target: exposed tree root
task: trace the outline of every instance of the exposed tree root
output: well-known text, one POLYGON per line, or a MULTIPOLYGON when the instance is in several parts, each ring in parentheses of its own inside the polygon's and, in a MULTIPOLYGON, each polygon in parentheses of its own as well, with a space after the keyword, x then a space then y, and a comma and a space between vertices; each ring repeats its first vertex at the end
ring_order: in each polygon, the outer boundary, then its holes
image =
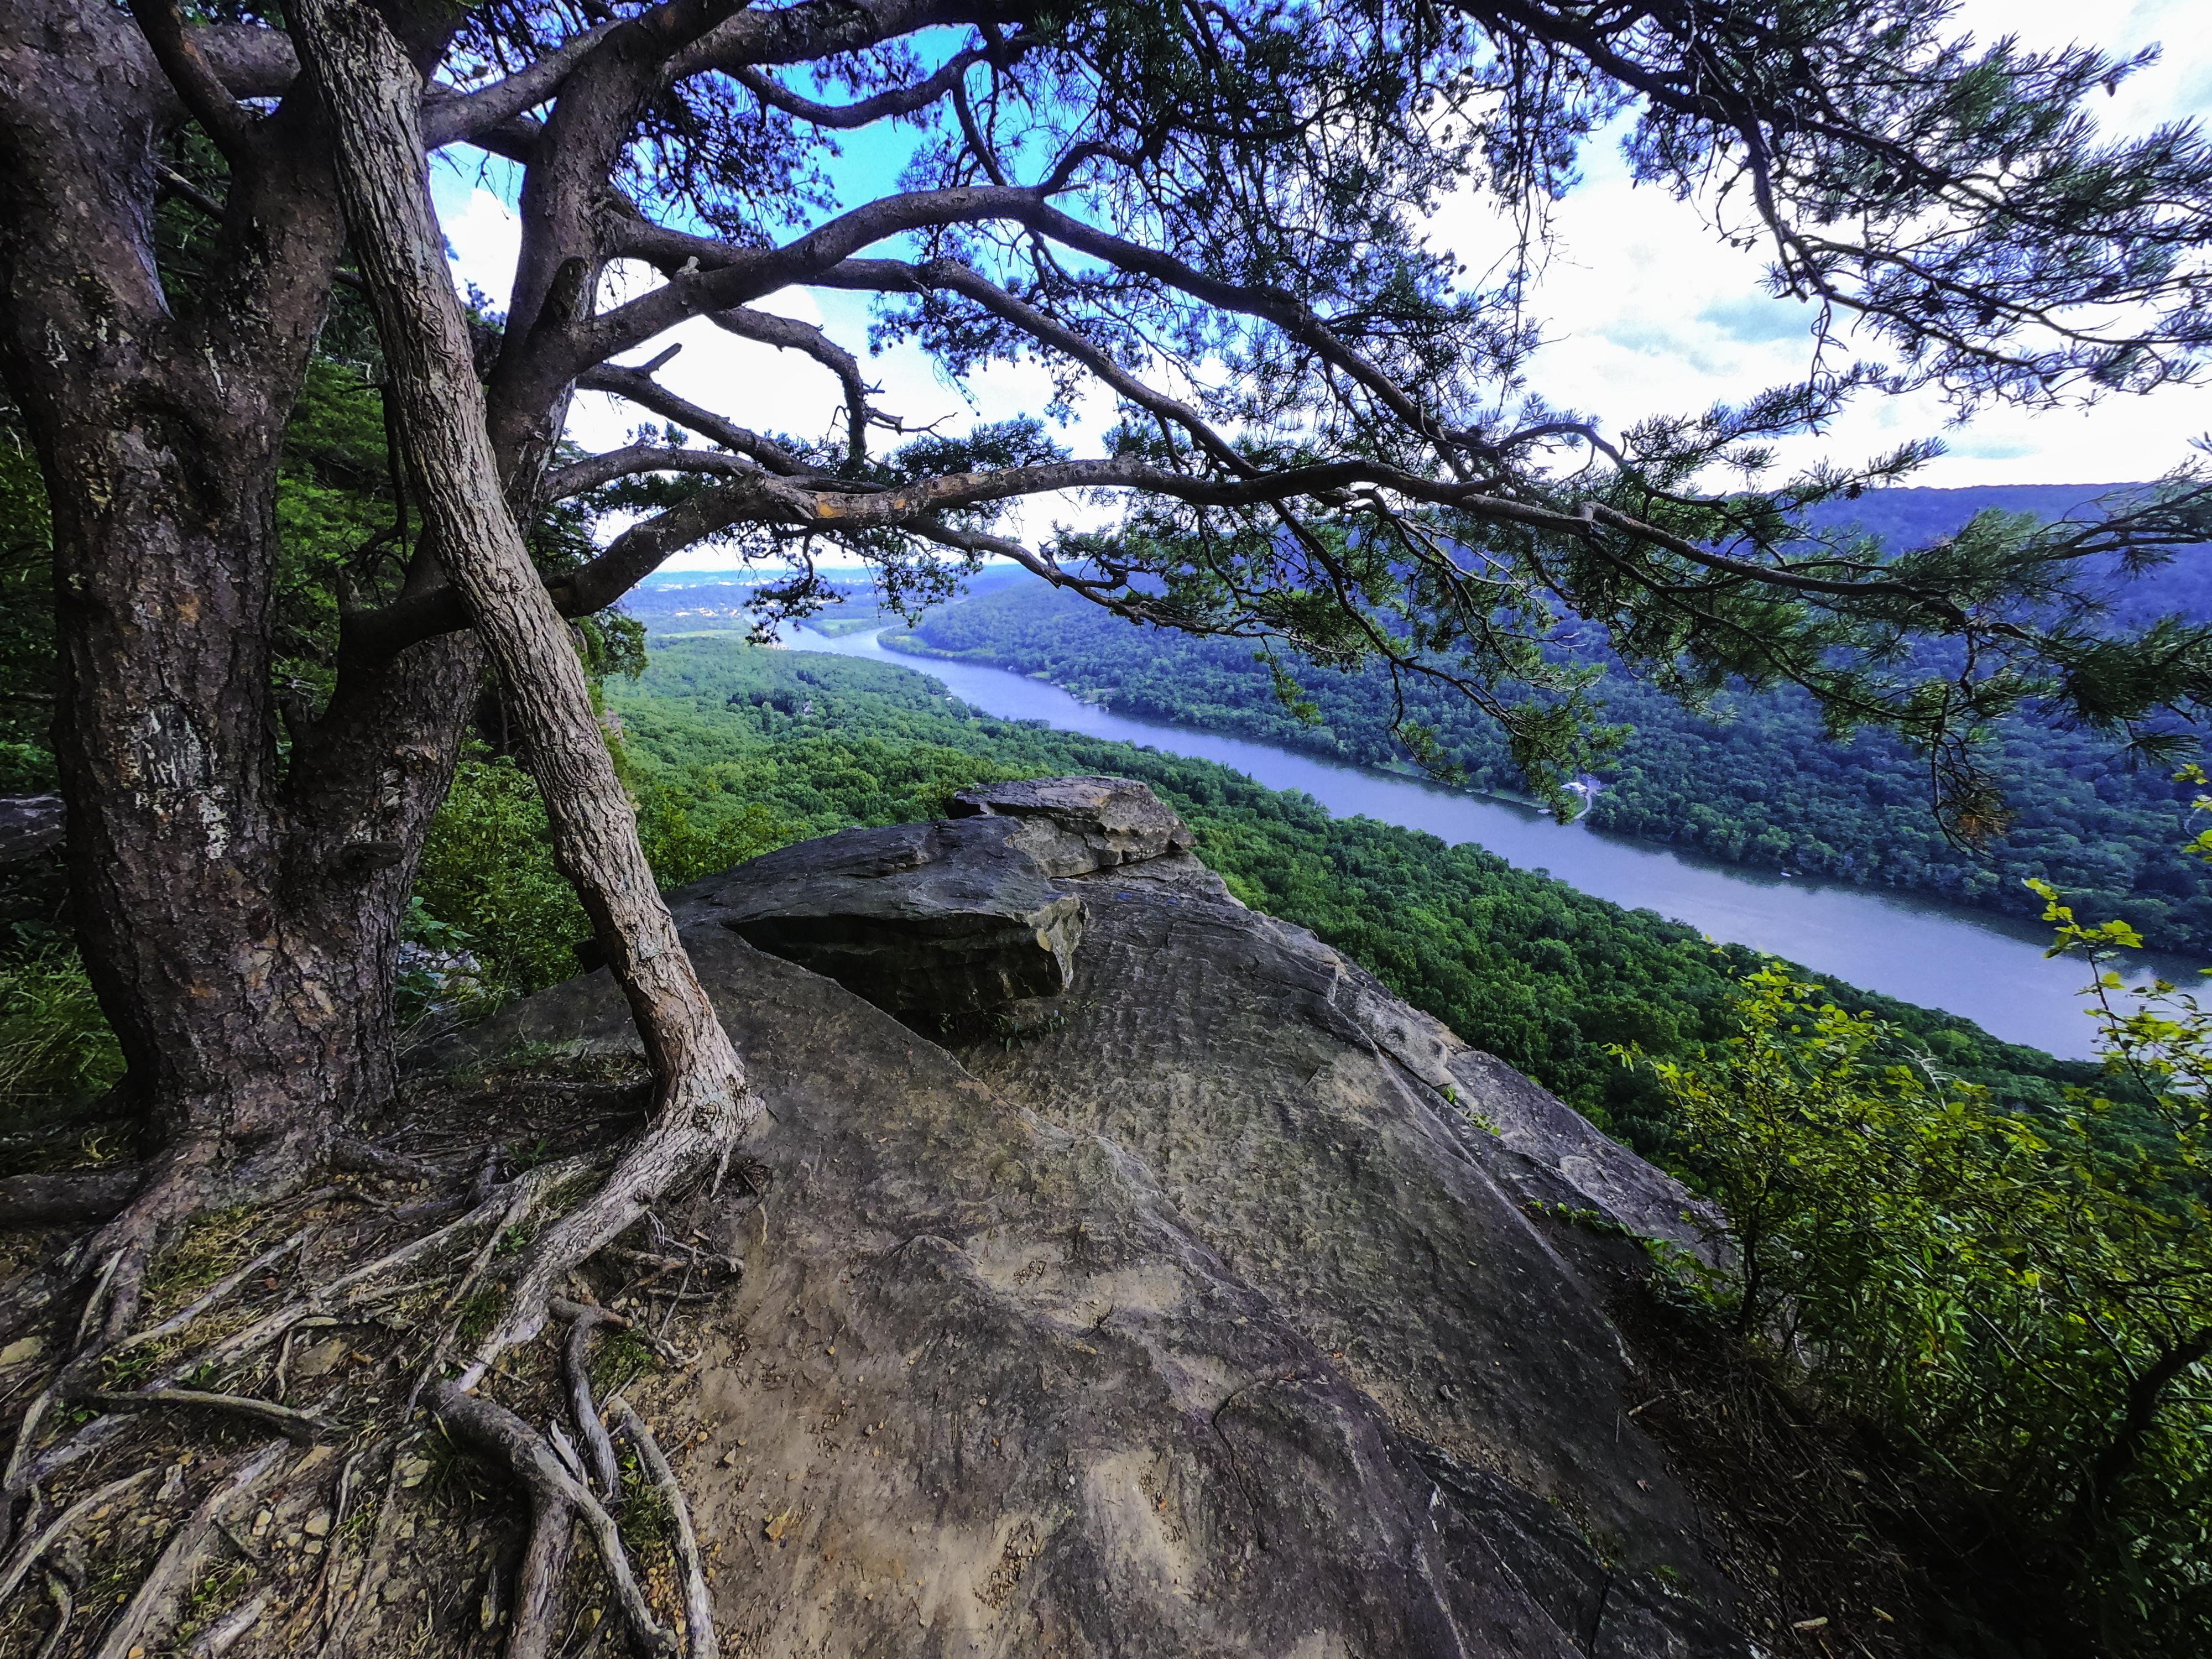
POLYGON ((626 1438, 635 1447, 672 1516, 677 1558, 684 1575, 687 1650, 692 1659, 714 1659, 720 1650, 714 1632, 711 1597, 704 1571, 703 1562, 684 1492, 650 1428, 628 1401, 618 1396, 610 1403, 626 1438))
POLYGON ((563 1364, 572 1413, 591 1458, 591 1467, 603 1498, 611 1501, 619 1492, 619 1475, 612 1443, 592 1400, 589 1373, 589 1340, 592 1330, 600 1323, 629 1322, 600 1309, 556 1299, 551 1311, 570 1323, 563 1350, 563 1364))
POLYGON ((142 1640, 158 1615, 163 1598, 171 1594, 180 1577, 187 1577, 193 1562, 210 1540, 222 1511, 239 1498, 250 1493, 276 1468, 286 1448, 282 1441, 264 1446, 208 1495, 173 1535, 154 1568, 102 1638, 92 1659, 127 1659, 133 1651, 152 1644, 142 1640))
POLYGON ((327 1550, 310 1604, 326 1634, 334 1626, 336 1613, 335 1600, 340 1575, 341 1549, 359 1467, 370 1454, 368 1450, 357 1450, 347 1457, 342 1468, 334 1494, 330 1535, 331 1547, 327 1550))
POLYGON ((505 1659, 545 1659, 559 1647, 563 1588, 574 1553, 576 1515, 573 1507, 552 1493, 534 1494, 532 1531, 520 1573, 505 1659))
POLYGON ((51 1598, 56 1605, 56 1621, 39 1649, 35 1659, 57 1659, 70 1633, 76 1607, 75 1589, 60 1573, 49 1573, 46 1577, 46 1586, 51 1598))
POLYGON ((262 1272, 289 1254, 309 1245, 322 1230, 319 1224, 301 1230, 217 1282, 190 1304, 159 1324, 120 1340, 112 1350, 114 1356, 146 1343, 160 1340, 185 1330, 258 1272, 262 1272))
POLYGON ((456 1382, 434 1383, 428 1397, 432 1409, 454 1430, 503 1459, 531 1497, 534 1511, 564 1505, 581 1519, 592 1534, 635 1641, 653 1659, 681 1659, 681 1650, 653 1614, 640 1588, 612 1515, 561 1463, 548 1441, 519 1416, 494 1402, 465 1393, 456 1382))
POLYGON ((0 1606, 4 1606, 22 1578, 48 1548, 101 1506, 118 1499, 150 1480, 154 1472, 146 1468, 104 1485, 71 1505, 45 1527, 31 1531, 0 1570, 0 1606))
POLYGON ((13 1226, 108 1220, 126 1207, 143 1181, 143 1170, 134 1164, 92 1170, 15 1176, 0 1179, 0 1225, 13 1226))
POLYGON ((112 1412, 131 1412, 166 1407, 233 1413, 261 1419, 297 1443, 305 1444, 331 1437, 338 1431, 337 1425, 295 1408, 254 1398, 189 1389, 159 1388, 124 1394, 87 1391, 76 1398, 112 1412))
POLYGON ((270 1598, 265 1591, 254 1595, 211 1625, 197 1638, 186 1650, 185 1659, 219 1659, 260 1620, 270 1598))
POLYGON ((416 1437, 407 1433, 395 1437, 374 1533, 351 1600, 342 1606, 330 1610, 318 1659, 327 1659, 343 1651, 357 1610, 378 1596, 383 1585, 398 1528, 401 1461, 416 1437))
MULTIPOLYGON (((337 1659, 356 1647, 362 1609, 380 1607, 388 1632, 393 1580, 457 1562, 396 1547, 425 1500, 407 1498, 425 1462, 406 1463, 419 1399, 458 1438, 490 1453, 531 1504, 532 1523, 518 1571, 500 1570, 483 1609, 486 1628, 503 1616, 507 1659, 550 1659, 575 1632, 581 1604, 571 1592, 580 1568, 605 1582, 620 1611, 620 1628, 647 1659, 714 1653, 706 1577, 688 1504, 651 1430, 628 1401, 599 1402, 590 1371, 596 1333, 623 1331, 671 1364, 681 1354, 638 1320, 599 1304, 624 1291, 653 1295, 655 1278, 687 1289, 741 1269, 696 1235, 679 1240, 648 1207, 670 1185, 704 1181, 714 1173, 721 1137, 744 1119, 734 1109, 697 1115, 681 1136, 649 1132, 596 1192, 563 1215, 568 1193, 604 1166, 604 1152, 574 1156, 502 1177, 498 1149, 441 1152, 447 1182, 479 1167, 472 1189, 459 1196, 362 1208, 344 1182, 295 1194, 180 1275, 145 1206, 93 1231, 57 1264, 81 1290, 82 1304, 58 1329, 50 1299, 46 1340, 60 1339, 44 1373, 17 1392, 24 1402, 0 1477, 0 1605, 45 1588, 55 1609, 13 1630, 56 1656, 94 1643, 94 1659, 125 1659, 133 1647, 219 1658, 258 1630, 257 1651, 270 1644, 337 1659), (298 1556, 251 1540, 224 1518, 279 1468, 285 1447, 273 1441, 216 1481, 96 1639, 86 1633, 87 1617, 105 1619, 116 1603, 83 1590, 76 1533, 86 1532, 109 1575, 131 1571, 127 1548, 149 1535, 87 1522, 119 1503, 152 1514, 180 1492, 191 1436, 272 1428, 302 1443, 343 1438, 381 1423, 283 1503, 328 1551, 309 1580, 297 1578, 298 1556), (618 1446, 634 1451, 653 1501, 670 1516, 681 1595, 681 1630, 649 1602, 613 1515, 624 1496, 618 1446), (544 1296, 534 1319, 562 1322, 552 1353, 501 1368, 501 1392, 550 1384, 553 1419, 539 1425, 474 1391, 488 1373, 486 1352, 513 1354, 538 1285, 574 1282, 574 1291, 544 1296), (194 1608, 192 1629, 166 1641, 213 1549, 239 1558, 209 1583, 243 1583, 238 1606, 194 1608), (293 1562, 290 1589, 259 1577, 293 1562), (42 1496, 50 1481, 70 1497, 58 1510, 42 1496), (149 1483, 165 1466, 170 1479, 149 1503, 149 1483), (591 1258, 641 1218, 651 1224, 591 1258)), ((350 1160, 376 1181, 404 1171, 374 1159, 350 1160)), ((452 1601, 424 1602, 441 1620, 455 1617, 452 1601)))
POLYGON ((733 1089, 698 1084, 672 1098, 647 1132, 624 1155, 597 1193, 546 1231, 530 1249, 514 1289, 506 1315, 479 1346, 461 1376, 464 1387, 473 1387, 504 1353, 542 1332, 554 1300, 568 1274, 636 1224, 652 1205, 712 1166, 718 1178, 738 1139, 757 1119, 763 1105, 757 1094, 742 1082, 733 1089))
MULTIPOLYGON (((0 1291, 0 1336, 12 1335, 41 1317, 52 1304, 96 1274, 100 1282, 80 1318, 78 1347, 108 1347, 125 1335, 135 1322, 145 1271, 151 1258, 195 1217, 209 1208, 246 1201, 275 1203, 301 1193, 324 1163, 325 1148, 318 1133, 304 1129, 241 1157, 211 1139, 184 1139, 173 1143, 148 1163, 133 1167, 134 1191, 113 1218, 51 1263, 0 1291)), ((21 1224, 1 1218, 0 1224, 21 1224)))
POLYGON ((389 1176, 410 1180, 443 1179, 447 1172, 434 1164, 387 1151, 364 1141, 342 1138, 333 1142, 330 1152, 330 1165, 337 1170, 389 1176))

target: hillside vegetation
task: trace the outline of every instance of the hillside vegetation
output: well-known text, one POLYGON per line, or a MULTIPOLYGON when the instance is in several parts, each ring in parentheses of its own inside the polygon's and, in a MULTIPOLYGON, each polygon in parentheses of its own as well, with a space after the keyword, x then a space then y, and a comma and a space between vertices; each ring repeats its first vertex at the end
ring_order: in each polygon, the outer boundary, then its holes
MULTIPOLYGON (((1996 722, 1985 750, 2014 815, 2011 829, 1979 849, 1946 839, 1930 808, 1927 762, 1893 734, 1869 730, 1831 742, 1812 698, 1795 689, 1723 696, 1705 713, 1686 709, 1645 681, 1613 671, 1598 686, 1610 718, 1633 728, 1620 752, 1597 775, 1588 820, 1595 827, 1747 865, 1923 893, 2026 916, 2040 912, 2027 880, 2045 879, 2079 896, 2086 908, 2125 919, 2154 947, 2212 951, 2212 872, 2179 854, 2190 795, 2161 767, 2130 764, 2113 734, 2059 729, 2020 716, 1996 722)), ((1347 675, 1291 661, 1304 712, 1279 699, 1271 667, 1245 643, 1137 628, 1073 596, 1033 581, 1005 585, 929 615, 912 632, 885 636, 896 649, 1040 674, 1124 714, 1196 726, 1376 767, 1409 766, 1387 676, 1378 666, 1347 675)), ((1405 717, 1435 733, 1439 756, 1478 787, 1516 792, 1522 781, 1496 725, 1444 686, 1407 683, 1405 717)), ((1878 533, 1922 539, 1951 528, 2004 491, 1896 490, 1863 497, 1853 510, 1878 533)), ((2125 605, 2203 613, 2212 595, 2198 592, 2212 561, 2191 556, 2130 592, 2125 605)), ((2058 512, 2082 491, 2052 488, 2025 505, 2058 512)), ((1612 656, 1592 633, 1576 655, 1613 667, 1612 656)))
MULTIPOLYGON (((939 816, 953 791, 981 781, 1077 771, 1140 777, 1176 805, 1199 834, 1200 854, 1249 904, 1303 925, 1375 972, 1401 996, 1543 1082, 1641 1150, 1664 1156, 1672 1131, 1658 1087, 1606 1053, 1612 1042, 1684 1059, 1732 1030, 1738 979, 1758 958, 1644 910, 1631 911, 1469 847, 1360 818, 1334 819, 1306 797, 1269 791, 1217 764, 979 715, 922 677, 882 665, 750 647, 731 635, 653 637, 641 678, 607 684, 648 849, 665 882, 684 882, 785 842, 852 827, 939 816)), ((568 946, 586 931, 542 849, 529 783, 510 761, 471 760, 433 835, 421 889, 430 913, 470 933, 498 981, 525 991, 574 969, 568 946)), ((2010 1101, 2049 1106, 2095 1069, 1999 1042, 1964 1020, 1838 986, 1838 994, 1922 1036, 1948 1065, 2010 1101)))

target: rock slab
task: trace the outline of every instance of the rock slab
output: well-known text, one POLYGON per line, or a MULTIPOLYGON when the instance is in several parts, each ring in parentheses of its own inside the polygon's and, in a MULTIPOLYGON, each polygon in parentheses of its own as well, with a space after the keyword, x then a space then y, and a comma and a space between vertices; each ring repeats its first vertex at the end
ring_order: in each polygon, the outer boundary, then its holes
MULTIPOLYGON (((1602 1156, 1573 1113, 1410 1009, 1305 933, 1245 909, 1139 799, 1079 779, 1003 802, 990 790, 953 823, 853 832, 774 854, 684 897, 686 943, 769 1107, 744 1150, 771 1175, 757 1200, 726 1187, 707 1230, 746 1270, 709 1312, 695 1399, 704 1436, 679 1464, 710 1553, 725 1640, 752 1655, 1605 1656, 1607 1659, 1738 1659, 1750 1653, 1699 1542, 1707 1521, 1625 1409, 1628 1358, 1559 1229, 1529 1214, 1538 1200, 1680 1221, 1686 1200, 1658 1170, 1602 1156), (926 953, 957 933, 932 930, 932 895, 969 915, 1034 915, 1066 899, 1085 920, 1061 957, 1065 988, 1022 1005, 1025 1035, 954 1051, 892 1018, 906 976, 889 974, 884 1005, 752 943, 740 889, 755 878, 828 915, 863 914, 834 892, 897 880, 926 953), (1048 832, 1042 857, 1004 837, 1048 832)), ((542 993, 444 1049, 449 1062, 482 1064, 519 1045, 634 1048, 626 1008, 604 972, 542 993)), ((899 909, 870 900, 865 912, 886 935, 899 909)))

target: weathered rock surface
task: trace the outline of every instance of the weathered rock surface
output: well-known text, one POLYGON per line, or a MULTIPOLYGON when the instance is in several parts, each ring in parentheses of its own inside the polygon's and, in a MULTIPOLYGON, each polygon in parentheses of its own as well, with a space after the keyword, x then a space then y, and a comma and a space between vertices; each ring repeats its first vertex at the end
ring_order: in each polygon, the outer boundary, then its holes
MULTIPOLYGON (((1239 906, 1144 799, 1083 779, 976 792, 955 823, 850 833, 779 853, 684 895, 686 941, 769 1105, 745 1152, 774 1173, 763 1199, 726 1195, 709 1230, 747 1268, 712 1310, 698 1386, 705 1436, 678 1467, 710 1548, 728 1646, 746 1654, 1733 1656, 1747 1652, 1699 1543, 1705 1521, 1624 1403, 1627 1358, 1559 1228, 1531 1218, 1531 1202, 1586 1209, 1690 1239, 1680 1190, 1302 932, 1239 906), (920 969, 882 969, 904 915, 915 962, 947 961, 935 895, 963 915, 1036 915, 1066 900, 1088 919, 1053 958, 1072 978, 1018 1009, 1027 1035, 951 1053, 847 988, 878 984, 898 1008, 920 969), (779 937, 852 975, 842 986, 746 942, 764 917, 868 915, 870 949, 825 953, 801 927, 779 937)), ((635 1044, 613 984, 601 973, 544 992, 445 1051, 463 1062, 530 1042, 603 1050, 635 1044)))
POLYGON ((956 794, 950 808, 953 819, 987 816, 1018 818, 1024 826, 1015 842, 1048 876, 1079 876, 1189 850, 1194 841, 1187 826, 1143 784, 1114 777, 1072 776, 997 784, 956 794))
POLYGON ((823 974, 886 1010, 909 1015, 971 1012, 1065 990, 1084 922, 1081 901, 1056 889, 1019 842, 1025 828, 1018 819, 978 817, 859 831, 781 849, 725 876, 708 878, 671 895, 680 926, 714 925, 734 932, 761 949, 823 974))

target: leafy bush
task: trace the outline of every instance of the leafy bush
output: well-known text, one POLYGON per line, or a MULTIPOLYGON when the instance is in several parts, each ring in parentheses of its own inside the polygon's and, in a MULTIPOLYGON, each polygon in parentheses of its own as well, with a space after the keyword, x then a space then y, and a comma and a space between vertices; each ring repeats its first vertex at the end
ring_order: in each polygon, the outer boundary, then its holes
POLYGON ((433 820, 418 871, 415 891, 428 915, 464 933, 491 981, 507 990, 526 993, 577 972, 574 946, 590 936, 591 926, 571 886, 554 866, 545 809, 534 782, 511 757, 477 752, 459 763, 447 799, 433 820))
MULTIPOLYGON (((2089 1618, 2085 1638, 2106 1651, 2179 1654, 2212 1650, 2212 1213, 2204 1199, 2212 1131, 2212 1017, 2169 986, 2137 1012, 2105 1006, 2105 1045, 2111 1073, 2145 1107, 2078 1089, 2058 1112, 2020 1113, 1948 1075, 1892 1026, 1820 998, 1820 988, 1771 968, 1747 978, 1739 1030, 1704 1063, 1653 1062, 1680 1127, 1682 1158, 1727 1214, 1735 1264, 1706 1287, 1748 1337, 1771 1342, 1832 1402, 1917 1449, 2009 1547, 2046 1565, 2089 1618)), ((2123 923, 2085 929, 2053 898, 2060 951, 2095 951, 2132 937, 2123 923)), ((2100 975, 2099 995, 2118 989, 2117 976, 2100 975)))

